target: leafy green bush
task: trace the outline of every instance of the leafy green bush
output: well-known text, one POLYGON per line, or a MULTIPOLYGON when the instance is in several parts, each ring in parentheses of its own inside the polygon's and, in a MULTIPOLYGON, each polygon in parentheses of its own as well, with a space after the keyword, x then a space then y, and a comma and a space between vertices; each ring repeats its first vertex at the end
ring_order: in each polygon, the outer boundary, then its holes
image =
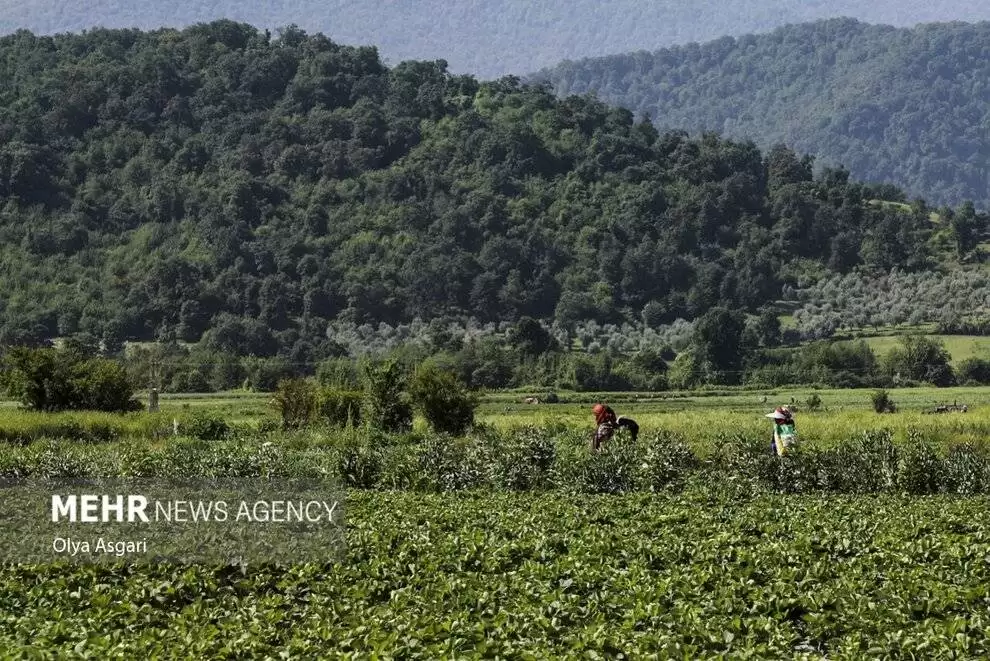
POLYGON ((383 467, 381 452, 369 443, 355 437, 350 437, 337 450, 337 474, 346 486, 355 488, 368 489, 374 487, 377 483, 383 467))
POLYGON ((682 487, 690 474, 700 468, 701 463, 682 436, 666 430, 662 430, 653 435, 646 443, 643 469, 649 488, 654 491, 675 490, 682 487))
POLYGON ((813 392, 806 401, 806 407, 808 411, 815 411, 819 410, 822 404, 821 398, 817 392, 813 392))
POLYGON ((327 359, 318 365, 316 375, 318 382, 323 386, 327 388, 345 391, 356 391, 360 385, 360 379, 355 360, 344 357, 327 359))
POLYGON ((557 458, 557 443, 553 435, 547 433, 548 430, 535 427, 526 427, 504 435, 492 434, 498 444, 494 452, 496 467, 493 481, 496 486, 512 491, 524 491, 548 488, 553 485, 553 471, 557 458))
POLYGON ((363 392, 343 390, 332 388, 323 388, 319 395, 319 417, 334 427, 342 427, 348 424, 359 426, 361 422, 361 407, 364 396, 363 392))
POLYGON ((428 489, 438 491, 450 491, 474 488, 484 485, 488 467, 482 460, 482 456, 472 439, 456 438, 440 434, 429 436, 421 445, 418 457, 418 468, 422 471, 424 482, 428 489))
POLYGON ((419 447, 408 444, 396 444, 386 447, 380 449, 381 463, 378 486, 383 489, 392 490, 403 490, 424 491, 429 489, 420 467, 419 458, 419 447))
POLYGON ((637 445, 631 443, 611 442, 604 445, 601 451, 584 453, 579 455, 573 465, 564 469, 571 479, 570 487, 576 487, 580 492, 587 493, 616 494, 635 490, 639 483, 642 459, 637 445))
POLYGON ((410 393, 414 402, 435 432, 456 435, 461 435, 470 427, 474 420, 474 412, 478 403, 477 398, 469 392, 454 374, 440 369, 431 363, 425 363, 416 370, 410 383, 410 393))
POLYGON ((976 384, 981 385, 990 384, 990 360, 975 357, 962 360, 958 367, 958 378, 961 383, 968 384, 976 384))
POLYGON ((318 392, 316 386, 308 379, 293 378, 280 381, 273 398, 272 404, 280 416, 283 429, 298 429, 308 426, 315 420, 318 404, 318 392))
POLYGON ((731 436, 719 434, 713 441, 715 448, 713 459, 714 470, 723 478, 747 484, 752 491, 768 488, 775 489, 779 488, 779 460, 771 450, 770 439, 761 435, 752 435, 736 434, 731 436))
POLYGON ((185 420, 180 427, 180 431, 189 436, 202 440, 215 441, 225 439, 231 432, 231 428, 223 418, 211 412, 196 412, 185 420))
POLYGON ((38 411, 53 412, 71 410, 86 410, 112 412, 128 412, 141 410, 142 406, 133 396, 135 388, 123 366, 114 361, 100 358, 87 358, 76 351, 45 348, 35 349, 19 347, 13 349, 3 358, 2 385, 8 394, 19 399, 26 408, 38 411))
POLYGON ((897 449, 893 442, 891 433, 886 430, 865 432, 861 437, 848 440, 822 453, 823 485, 826 490, 847 493, 875 493, 893 489, 897 481, 899 460, 897 449))
POLYGON ((870 397, 872 406, 876 413, 896 413, 896 405, 890 397, 888 392, 884 389, 878 389, 872 393, 870 397))
POLYGON ((364 403, 362 409, 362 416, 372 428, 387 432, 404 432, 412 429, 413 411, 405 391, 406 377, 397 361, 390 360, 379 363, 366 362, 363 367, 364 403))
POLYGON ((984 452, 969 444, 962 444, 951 448, 944 461, 944 473, 943 490, 948 493, 957 494, 968 494, 987 493, 990 489, 990 457, 984 452))
POLYGON ((945 480, 945 463, 934 444, 916 434, 911 434, 901 453, 901 458, 897 480, 897 486, 905 492, 913 494, 929 494, 938 493, 943 487, 945 480))

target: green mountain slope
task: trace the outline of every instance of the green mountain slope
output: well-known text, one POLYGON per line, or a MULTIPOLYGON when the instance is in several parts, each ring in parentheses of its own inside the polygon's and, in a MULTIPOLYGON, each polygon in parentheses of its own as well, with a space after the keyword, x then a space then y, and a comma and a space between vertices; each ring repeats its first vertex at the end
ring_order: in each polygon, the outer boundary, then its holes
MULTIPOLYGON (((275 42, 246 25, 220 22, 179 31, 94 31, 83 36, 37 37, 23 32, 0 41, 0 342, 19 342, 82 331, 111 339, 200 338, 206 332, 215 346, 262 355, 285 351, 303 361, 316 353, 330 321, 378 324, 456 315, 494 322, 532 316, 571 324, 582 319, 660 323, 696 316, 717 304, 753 309, 769 303, 807 270, 924 269, 931 262, 929 209, 865 203, 879 195, 900 196, 850 182, 846 171, 828 170, 812 181, 809 161, 783 149, 763 155, 753 144, 658 133, 650 123, 634 123, 632 113, 580 97, 557 99, 549 90, 524 86, 511 79, 487 83, 447 73, 442 63, 412 62, 386 69, 374 49, 341 47, 322 37, 291 29, 275 42)), ((987 221, 968 210, 959 213, 977 237, 987 221)))
POLYGON ((291 0, 270 0, 265 2, 162 0, 34 0, 30 1, 0 0, 0 34, 23 28, 42 33, 76 32, 93 27, 155 29, 163 26, 180 27, 223 17, 273 29, 295 23, 307 31, 320 31, 336 41, 351 44, 376 43, 391 61, 446 58, 454 71, 490 77, 510 73, 522 74, 563 60, 610 54, 764 31, 783 25, 845 15, 874 23, 911 26, 921 22, 990 20, 990 7, 986 3, 945 0, 936 3, 919 0, 876 0, 866 3, 855 0, 697 0, 689 3, 675 0, 547 0, 490 0, 486 2, 453 2, 437 0, 291 0))
POLYGON ((802 152, 813 153, 825 161, 845 165, 855 177, 874 182, 891 182, 934 203, 959 203, 969 198, 985 209, 990 207, 990 70, 990 23, 925 25, 910 30, 867 25, 848 19, 785 27, 766 35, 726 38, 704 44, 566 63, 535 76, 550 81, 560 95, 594 92, 603 99, 652 116, 657 126, 723 132, 726 136, 751 138, 764 147, 780 141, 802 152))

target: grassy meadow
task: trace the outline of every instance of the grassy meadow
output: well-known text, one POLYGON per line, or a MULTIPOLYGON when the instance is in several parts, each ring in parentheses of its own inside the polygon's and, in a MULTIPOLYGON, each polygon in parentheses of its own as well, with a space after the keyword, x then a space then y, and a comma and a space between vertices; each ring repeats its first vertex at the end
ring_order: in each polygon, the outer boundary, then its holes
MULTIPOLYGON (((942 342, 951 356, 951 362, 956 365, 969 358, 986 358, 990 353, 990 337, 984 336, 950 335, 932 335, 926 337, 942 342)), ((900 343, 900 336, 892 335, 875 336, 864 339, 877 356, 883 356, 900 343)))
MULTIPOLYGON (((643 435, 663 430, 678 432, 699 448, 716 436, 739 433, 769 433, 769 421, 763 416, 780 404, 794 408, 800 434, 809 444, 832 443, 870 430, 887 429, 902 441, 912 429, 944 442, 983 442, 990 437, 990 387, 958 387, 954 388, 909 388, 888 390, 898 409, 897 413, 878 415, 871 409, 871 389, 818 390, 784 389, 761 392, 728 390, 703 392, 635 393, 558 393, 559 403, 525 403, 526 397, 543 397, 541 390, 490 393, 482 396, 475 420, 505 431, 524 426, 561 426, 592 429, 590 406, 599 401, 610 404, 618 414, 633 417, 640 425, 643 435), (934 415, 936 405, 966 404, 968 411, 934 415), (822 399, 819 410, 809 411, 805 403, 814 392, 822 399)), ((83 419, 106 437, 147 436, 171 426, 172 418, 183 419, 195 413, 210 413, 238 426, 255 427, 274 416, 270 393, 232 392, 210 394, 163 394, 160 399, 160 414, 41 414, 19 410, 16 403, 8 400, 0 403, 0 442, 31 430, 31 438, 58 437, 63 429, 72 429, 72 421, 83 419)), ((427 431, 426 421, 417 416, 413 428, 421 433, 427 431)))

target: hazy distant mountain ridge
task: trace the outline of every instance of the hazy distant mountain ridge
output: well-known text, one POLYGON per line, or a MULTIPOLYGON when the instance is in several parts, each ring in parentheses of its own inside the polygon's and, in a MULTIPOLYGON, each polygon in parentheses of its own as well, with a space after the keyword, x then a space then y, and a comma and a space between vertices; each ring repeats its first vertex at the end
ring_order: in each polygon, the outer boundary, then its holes
POLYGON ((493 0, 483 3, 453 3, 436 0, 405 0, 399 4, 378 0, 271 0, 262 4, 221 0, 205 2, 95 0, 86 2, 63 0, 37 0, 30 2, 0 0, 0 34, 23 28, 42 33, 78 31, 98 26, 154 28, 164 25, 177 27, 224 17, 273 29, 295 23, 307 31, 320 31, 339 43, 376 44, 388 60, 444 58, 452 69, 489 77, 510 73, 522 74, 569 59, 626 52, 764 31, 782 25, 845 15, 873 23, 911 26, 921 22, 990 20, 990 5, 952 0, 936 3, 913 0, 878 0, 869 4, 852 0, 755 0, 743 3, 726 0, 703 0, 689 3, 672 0, 614 0, 608 3, 580 0, 534 3, 528 0, 493 0))
POLYGON ((767 35, 724 38, 709 43, 566 63, 535 77, 549 80, 559 95, 594 92, 605 100, 650 115, 658 127, 718 131, 729 136, 751 138, 765 146, 779 142, 849 168, 855 177, 871 182, 891 182, 931 202, 958 204, 968 198, 990 208, 990 83, 990 23, 925 25, 909 30, 867 25, 847 18, 781 28, 767 35))

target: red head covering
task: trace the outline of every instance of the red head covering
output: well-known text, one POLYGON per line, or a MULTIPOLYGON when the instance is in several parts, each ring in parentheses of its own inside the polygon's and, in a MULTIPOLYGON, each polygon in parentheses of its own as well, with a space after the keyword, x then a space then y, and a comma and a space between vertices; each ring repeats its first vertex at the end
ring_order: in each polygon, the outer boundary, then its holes
POLYGON ((613 411, 608 407, 598 403, 592 408, 595 418, 596 424, 601 424, 606 421, 610 420, 614 421, 615 415, 613 411))

